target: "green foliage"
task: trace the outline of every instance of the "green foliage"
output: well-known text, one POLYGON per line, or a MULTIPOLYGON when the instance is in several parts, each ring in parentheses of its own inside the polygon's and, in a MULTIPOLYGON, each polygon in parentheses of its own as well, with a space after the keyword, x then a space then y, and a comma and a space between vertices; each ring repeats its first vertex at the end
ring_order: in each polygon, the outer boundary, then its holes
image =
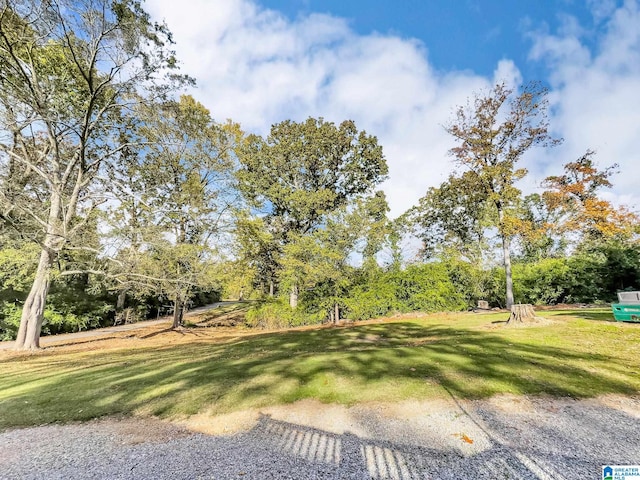
MULTIPOLYGON (((600 265, 600 279, 603 291, 611 294, 621 290, 640 289, 640 244, 627 244, 615 241, 602 244, 591 248, 587 250, 588 254, 595 255, 605 260, 600 265)), ((612 294, 609 298, 613 298, 612 294)))
POLYGON ((0 340, 4 341, 15 339, 19 328, 21 309, 13 303, 5 302, 0 302, 0 340))
MULTIPOLYGON (((112 320, 115 300, 105 289, 104 283, 101 279, 87 275, 76 275, 62 276, 55 270, 44 315, 42 334, 55 334, 82 330, 108 325, 112 320)), ((29 243, 25 243, 20 246, 0 249, 0 338, 11 340, 15 338, 20 320, 21 306, 27 296, 35 271, 39 246, 29 243)), ((64 261, 75 261, 66 255, 64 261)))
MULTIPOLYGON (((72 306, 66 305, 62 305, 62 309, 53 305, 55 300, 45 308, 42 329, 42 335, 48 335, 74 332, 104 326, 104 322, 108 315, 114 308, 108 304, 91 302, 91 310, 83 313, 75 313, 66 309, 72 306)), ((15 339, 19 327, 22 310, 18 305, 7 302, 0 302, 0 340, 11 340, 15 339)))
POLYGON ((486 202, 486 195, 473 172, 465 172, 458 177, 450 175, 449 179, 438 187, 433 187, 428 190, 426 195, 419 200, 419 204, 411 209, 403 215, 402 221, 408 224, 423 243, 423 256, 428 259, 444 252, 456 252, 456 255, 471 261, 480 259, 483 248, 486 248, 484 237, 488 214, 486 202))
POLYGON ((514 291, 516 303, 528 303, 536 305, 543 305, 565 303, 569 299, 572 285, 575 281, 575 275, 566 259, 560 259, 548 258, 535 263, 519 264, 514 265, 513 273, 515 286, 514 291))
POLYGON ((362 320, 372 318, 382 317, 395 310, 399 310, 395 286, 381 282, 373 284, 360 286, 355 288, 345 302, 348 317, 353 320, 362 320))
POLYGON ((350 199, 367 192, 386 177, 388 170, 386 162, 376 137, 358 131, 353 121, 344 121, 339 126, 321 119, 310 118, 302 123, 286 121, 272 126, 270 134, 266 140, 256 135, 250 135, 240 151, 239 157, 242 167, 238 175, 242 191, 259 206, 269 202, 273 209, 273 215, 283 221, 287 230, 303 233, 317 227, 327 213, 347 204, 350 199))
POLYGON ((381 193, 374 193, 374 188, 387 177, 388 169, 382 150, 375 137, 357 129, 353 121, 344 121, 339 125, 319 119, 310 118, 300 123, 288 120, 272 126, 269 136, 265 139, 256 135, 249 135, 238 150, 240 168, 237 174, 239 188, 251 204, 265 212, 265 217, 254 223, 240 218, 240 258, 246 258, 251 251, 256 252, 256 258, 247 262, 254 275, 254 282, 263 286, 272 285, 277 278, 280 291, 290 288, 292 305, 296 304, 297 292, 324 281, 335 282, 337 291, 342 288, 339 281, 346 258, 352 253, 355 241, 361 236, 366 237, 365 258, 372 258, 379 247, 383 221, 387 210, 386 201, 381 193), (373 220, 364 228, 358 228, 365 216, 373 220), (259 234, 247 242, 247 234, 253 231, 259 234))
POLYGON ((445 265, 438 263, 410 265, 406 270, 385 272, 374 277, 368 282, 355 288, 345 300, 348 319, 358 320, 382 316, 392 312, 424 311, 428 312, 466 309, 467 304, 463 294, 452 281, 445 265))
POLYGON ((9 301, 24 300, 27 292, 33 279, 37 265, 38 254, 40 247, 32 243, 28 243, 20 246, 5 248, 0 248, 0 301, 5 300, 9 301))
MULTIPOLYGON (((513 266, 513 274, 515 289, 515 298, 518 303, 528 303, 542 305, 565 303, 608 303, 616 300, 616 292, 623 290, 640 290, 640 246, 631 244, 622 244, 615 242, 584 246, 570 257, 542 259, 536 262, 518 263, 513 266)), ((504 273, 497 267, 490 272, 494 280, 494 284, 486 289, 486 298, 494 305, 501 305, 500 283, 504 281, 504 273)))
POLYGON ((274 329, 301 326, 321 323, 327 317, 323 311, 310 312, 300 308, 293 309, 282 299, 274 299, 250 308, 246 315, 246 321, 249 326, 260 328, 274 329))
POLYGON ((449 278, 455 287, 456 291, 464 300, 467 307, 474 307, 478 300, 488 300, 495 297, 493 305, 501 305, 503 295, 502 290, 504 283, 504 275, 496 279, 494 271, 481 268, 474 264, 452 257, 443 262, 447 270, 449 278), (493 294, 498 292, 498 296, 493 294))

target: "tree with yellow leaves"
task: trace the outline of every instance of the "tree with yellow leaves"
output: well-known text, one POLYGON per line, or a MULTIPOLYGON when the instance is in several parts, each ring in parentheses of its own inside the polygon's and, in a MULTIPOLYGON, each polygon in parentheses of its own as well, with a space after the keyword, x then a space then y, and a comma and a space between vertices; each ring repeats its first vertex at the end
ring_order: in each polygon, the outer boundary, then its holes
POLYGON ((618 166, 615 164, 599 170, 593 159, 596 152, 589 150, 576 161, 565 164, 563 175, 546 177, 544 185, 548 190, 542 194, 549 209, 557 211, 561 214, 561 221, 558 226, 564 232, 575 232, 579 234, 582 240, 630 239, 633 235, 638 233, 639 223, 638 215, 632 212, 625 207, 616 207, 610 202, 599 197, 598 193, 603 188, 612 188, 610 179, 617 171, 618 166))

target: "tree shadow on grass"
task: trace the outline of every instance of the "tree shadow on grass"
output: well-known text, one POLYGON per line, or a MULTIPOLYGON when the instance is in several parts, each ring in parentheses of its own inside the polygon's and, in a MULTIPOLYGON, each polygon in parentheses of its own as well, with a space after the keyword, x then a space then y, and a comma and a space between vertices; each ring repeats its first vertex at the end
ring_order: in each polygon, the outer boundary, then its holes
MULTIPOLYGON (((441 325, 427 326, 410 322, 397 322, 344 328, 257 334, 220 343, 195 336, 190 344, 88 353, 50 358, 59 373, 43 372, 41 368, 47 357, 34 360, 39 368, 31 373, 29 359, 23 359, 23 375, 5 378, 0 376, 0 428, 42 422, 80 420, 108 414, 140 412, 162 415, 190 415, 206 410, 218 413, 277 403, 286 403, 309 397, 328 402, 350 403, 365 400, 376 400, 433 395, 433 388, 444 388, 457 397, 465 399, 482 398, 505 392, 580 397, 589 397, 606 393, 633 394, 638 392, 640 384, 637 373, 614 356, 540 344, 524 343, 489 332, 441 325)), ((13 359, 0 361, 0 370, 13 359)))

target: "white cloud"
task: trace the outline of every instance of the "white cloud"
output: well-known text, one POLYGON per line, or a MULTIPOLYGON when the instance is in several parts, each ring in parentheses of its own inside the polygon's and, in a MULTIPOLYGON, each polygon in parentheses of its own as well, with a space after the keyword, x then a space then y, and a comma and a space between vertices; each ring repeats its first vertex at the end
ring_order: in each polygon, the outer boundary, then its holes
MULTIPOLYGON (((271 124, 287 119, 302 120, 309 116, 320 116, 335 122, 353 118, 359 128, 377 136, 384 149, 390 168, 390 179, 383 185, 395 216, 414 204, 427 188, 444 180, 452 166, 446 152, 453 145, 442 126, 449 118, 455 106, 464 102, 471 93, 490 85, 491 81, 468 72, 435 73, 428 62, 426 48, 418 41, 376 34, 364 36, 355 34, 343 19, 315 14, 292 21, 273 11, 263 9, 246 0, 188 1, 153 0, 146 5, 155 18, 166 20, 177 42, 176 49, 184 71, 195 77, 199 85, 195 94, 218 119, 231 118, 241 123, 245 129, 265 134, 271 124)), ((520 75, 512 62, 502 62, 497 70, 510 78, 520 75)))
MULTIPOLYGON (((302 120, 309 116, 321 116, 336 123, 348 118, 355 120, 358 127, 379 137, 390 167, 390 178, 384 185, 394 216, 412 206, 428 187, 442 182, 453 168, 447 153, 453 142, 442 126, 450 119, 455 107, 466 102, 466 98, 502 79, 512 86, 521 81, 521 74, 513 62, 505 58, 495 66, 494 78, 486 78, 467 71, 438 72, 429 64, 427 47, 418 41, 391 35, 357 35, 344 19, 327 15, 311 14, 292 21, 277 12, 265 9, 248 0, 191 0, 187 3, 168 0, 148 0, 147 7, 154 18, 166 20, 177 42, 176 49, 184 71, 197 79, 199 86, 194 95, 208 107, 216 119, 233 118, 247 130, 265 134, 271 124, 287 119, 302 120)), ((554 109, 553 125, 566 140, 564 146, 551 156, 538 153, 527 161, 534 175, 530 185, 589 147, 597 149, 603 164, 617 162, 633 171, 633 162, 638 163, 639 132, 638 35, 640 29, 636 1, 627 1, 623 11, 614 12, 597 54, 593 54, 580 42, 581 28, 573 19, 567 18, 560 34, 539 33, 534 35, 531 60, 549 62, 554 72, 552 77, 554 109)), ((607 1, 593 2, 595 15, 604 15, 611 10, 607 1)), ((627 178, 617 193, 628 197, 632 181, 627 178)))
MULTIPOLYGON (((596 150, 598 163, 603 167, 616 163, 620 164, 622 174, 613 179, 615 188, 609 196, 615 202, 627 204, 637 208, 640 203, 640 197, 637 193, 640 179, 640 10, 636 0, 628 0, 617 10, 608 10, 610 15, 604 23, 604 30, 598 41, 595 51, 590 51, 578 35, 564 31, 556 35, 547 33, 534 35, 534 45, 531 51, 531 58, 547 62, 552 72, 551 76, 553 111, 552 124, 565 140, 564 145, 547 156, 545 164, 540 165, 539 175, 559 172, 562 164, 577 158, 589 148, 596 150)), ((610 9, 609 2, 601 2, 595 6, 610 9)), ((601 15, 601 10, 596 9, 593 15, 601 15)))

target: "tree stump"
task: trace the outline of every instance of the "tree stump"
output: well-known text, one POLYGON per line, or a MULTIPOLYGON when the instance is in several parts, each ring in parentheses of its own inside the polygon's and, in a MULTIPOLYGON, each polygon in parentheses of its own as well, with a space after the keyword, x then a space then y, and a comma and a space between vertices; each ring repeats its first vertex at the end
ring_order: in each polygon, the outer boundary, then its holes
POLYGON ((511 313, 509 318, 506 324, 515 323, 525 323, 534 322, 537 318, 534 311, 532 304, 514 304, 511 308, 511 313))

